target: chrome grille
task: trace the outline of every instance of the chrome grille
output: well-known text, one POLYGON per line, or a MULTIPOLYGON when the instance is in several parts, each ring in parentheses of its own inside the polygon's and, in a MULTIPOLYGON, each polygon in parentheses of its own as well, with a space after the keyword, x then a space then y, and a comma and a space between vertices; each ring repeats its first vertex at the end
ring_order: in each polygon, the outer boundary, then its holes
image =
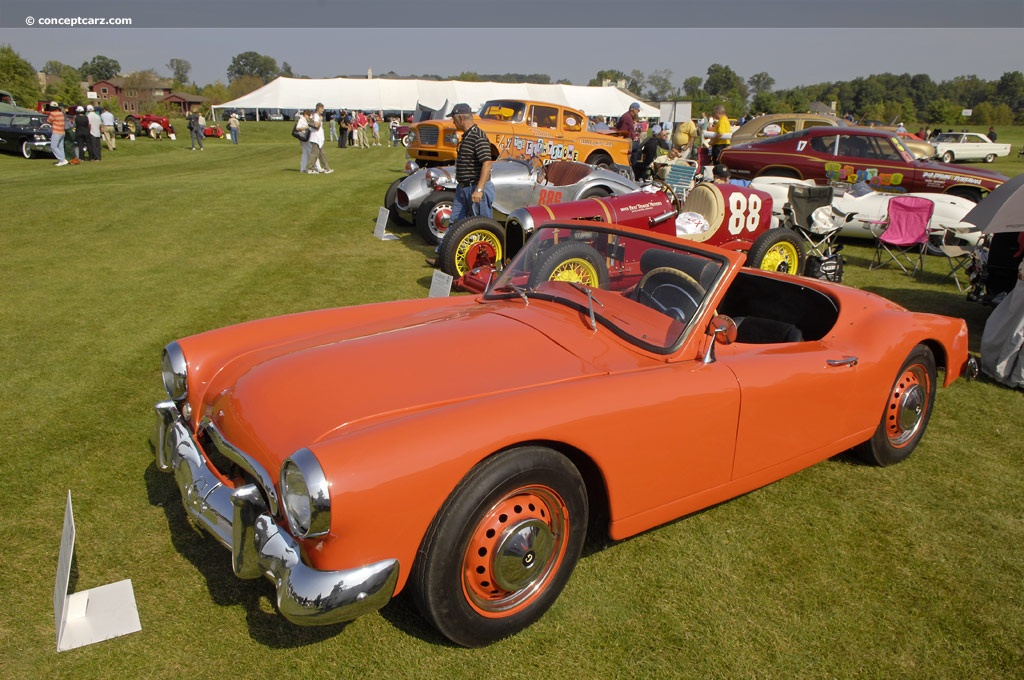
POLYGON ((439 138, 439 127, 435 125, 422 125, 422 124, 417 127, 417 137, 421 146, 437 146, 439 138))

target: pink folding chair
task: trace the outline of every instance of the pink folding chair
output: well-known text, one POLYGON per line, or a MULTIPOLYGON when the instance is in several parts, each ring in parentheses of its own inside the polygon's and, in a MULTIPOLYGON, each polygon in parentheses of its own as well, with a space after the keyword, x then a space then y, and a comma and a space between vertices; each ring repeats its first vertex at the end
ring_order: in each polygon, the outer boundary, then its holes
POLYGON ((923 268, 923 262, 929 239, 928 226, 935 207, 932 201, 919 197, 899 196, 889 200, 886 219, 879 221, 870 221, 870 224, 881 226, 879 230, 872 226, 871 230, 876 240, 876 249, 869 269, 877 269, 893 261, 906 273, 912 277, 923 268))

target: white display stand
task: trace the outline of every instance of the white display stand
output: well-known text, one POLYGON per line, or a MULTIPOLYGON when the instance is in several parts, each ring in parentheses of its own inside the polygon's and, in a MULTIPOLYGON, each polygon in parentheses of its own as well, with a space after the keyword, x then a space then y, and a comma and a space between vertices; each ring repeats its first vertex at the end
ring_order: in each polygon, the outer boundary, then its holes
POLYGON ((74 549, 75 532, 70 489, 67 498, 54 594, 54 607, 57 651, 65 651, 141 630, 141 626, 130 579, 73 594, 67 593, 74 549))
POLYGON ((451 287, 454 280, 452 276, 441 271, 435 269, 433 273, 428 298, 443 297, 448 297, 451 291, 451 287))
POLYGON ((389 210, 382 206, 379 209, 374 232, 374 237, 380 240, 398 240, 397 236, 387 232, 386 228, 389 220, 389 210))

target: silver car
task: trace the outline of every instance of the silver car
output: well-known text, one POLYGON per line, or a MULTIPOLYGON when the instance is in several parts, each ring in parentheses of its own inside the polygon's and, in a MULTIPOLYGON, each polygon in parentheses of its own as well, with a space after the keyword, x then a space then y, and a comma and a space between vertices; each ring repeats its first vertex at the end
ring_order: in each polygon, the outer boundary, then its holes
MULTIPOLYGON (((494 214, 496 218, 506 216, 515 209, 526 206, 564 202, 585 198, 615 195, 636 191, 640 185, 624 176, 612 171, 575 161, 558 161, 545 165, 525 160, 501 160, 493 162, 491 178, 495 186, 494 214)), ((384 204, 395 223, 407 226, 415 225, 420 234, 428 244, 437 244, 448 229, 452 203, 456 186, 454 165, 417 169, 406 177, 395 180, 387 190, 384 204)))

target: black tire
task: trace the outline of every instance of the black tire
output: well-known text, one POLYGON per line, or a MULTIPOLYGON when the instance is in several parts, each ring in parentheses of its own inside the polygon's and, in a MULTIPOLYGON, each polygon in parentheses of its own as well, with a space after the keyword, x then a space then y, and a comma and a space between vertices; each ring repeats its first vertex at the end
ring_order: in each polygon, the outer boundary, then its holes
POLYGON ((780 227, 770 229, 755 240, 747 256, 746 266, 767 271, 773 271, 798 275, 804 272, 806 261, 806 253, 801 239, 793 232, 786 228, 780 227))
POLYGON ((960 197, 978 204, 982 199, 982 193, 980 189, 969 187, 961 187, 963 186, 950 189, 947 193, 954 196, 960 197))
POLYGON ((995 161, 996 155, 994 154, 989 154, 985 156, 984 161, 986 163, 991 163, 995 161))
POLYGON ((440 242, 448 228, 448 222, 455 192, 439 192, 430 195, 420 204, 415 213, 415 219, 416 227, 420 235, 427 244, 434 245, 440 242))
POLYGON ((554 280, 574 281, 594 288, 605 287, 609 280, 609 272, 604 258, 590 245, 576 241, 567 241, 550 248, 539 256, 537 265, 530 274, 528 281, 528 288, 535 288, 543 282, 554 280))
POLYGON ((20 144, 20 151, 22 156, 26 159, 31 159, 33 155, 33 151, 29 144, 29 140, 22 140, 20 144))
POLYGON ((956 159, 952 151, 947 151, 942 155, 941 160, 946 163, 951 163, 956 159))
POLYGON ((473 268, 489 265, 500 267, 506 256, 505 243, 505 228, 493 219, 481 216, 473 216, 462 219, 450 226, 442 242, 440 253, 440 266, 442 271, 454 277, 460 277, 473 268))
POLYGON ((645 274, 637 286, 637 300, 650 307, 685 324, 694 317, 706 293, 703 287, 687 273, 671 267, 656 267, 645 274))
POLYGON ((422 615, 452 642, 467 647, 483 646, 523 630, 541 617, 561 593, 578 560, 587 530, 588 512, 586 487, 578 471, 565 457, 547 448, 528 446, 497 454, 476 465, 452 492, 432 522, 423 539, 411 573, 413 596, 422 615))
POLYGON ((136 136, 142 136, 142 131, 141 124, 138 118, 128 115, 125 119, 125 127, 130 133, 136 136))
POLYGON ((586 162, 597 167, 613 170, 614 163, 609 155, 602 153, 594 153, 588 158, 586 162))
POLYGON ((389 212, 389 218, 391 222, 399 226, 408 227, 414 225, 408 213, 404 213, 399 210, 396 205, 396 201, 398 186, 407 177, 400 177, 390 184, 385 194, 384 202, 384 206, 389 212))
POLYGON ((936 388, 936 366, 932 351, 924 345, 918 345, 910 353, 900 369, 891 388, 877 429, 870 440, 856 447, 854 451, 866 462, 880 466, 888 466, 908 458, 920 441, 928 424, 934 403, 936 388))
POLYGON ((596 187, 591 187, 586 190, 580 195, 579 200, 590 198, 602 198, 611 196, 611 191, 605 187, 601 186, 594 186, 596 187))

